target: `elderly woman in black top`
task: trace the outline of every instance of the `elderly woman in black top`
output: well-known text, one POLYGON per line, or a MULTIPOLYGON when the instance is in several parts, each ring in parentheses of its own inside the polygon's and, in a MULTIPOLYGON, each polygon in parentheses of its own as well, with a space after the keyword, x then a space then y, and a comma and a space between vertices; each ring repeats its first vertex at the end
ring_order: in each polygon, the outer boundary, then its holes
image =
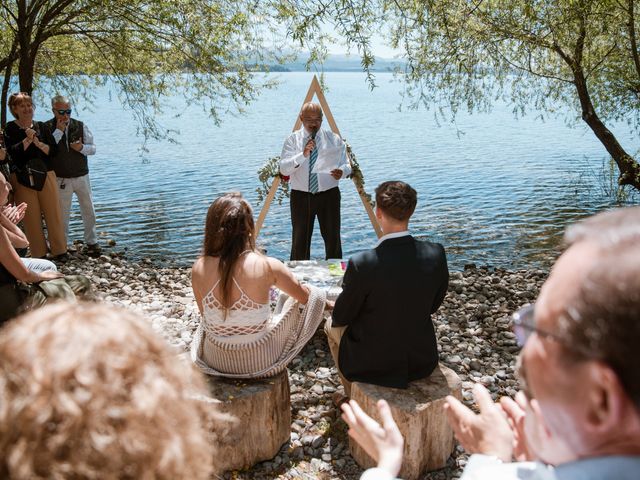
POLYGON ((29 241, 32 257, 37 258, 44 257, 47 252, 47 245, 44 235, 41 218, 43 213, 46 221, 50 251, 54 257, 64 255, 67 250, 66 241, 62 221, 58 190, 55 173, 49 167, 49 155, 55 146, 53 138, 42 122, 33 121, 34 109, 31 97, 24 92, 10 95, 8 103, 9 108, 16 120, 7 123, 4 133, 5 144, 11 159, 13 173, 12 178, 16 203, 25 202, 28 206, 24 222, 26 235, 29 241))

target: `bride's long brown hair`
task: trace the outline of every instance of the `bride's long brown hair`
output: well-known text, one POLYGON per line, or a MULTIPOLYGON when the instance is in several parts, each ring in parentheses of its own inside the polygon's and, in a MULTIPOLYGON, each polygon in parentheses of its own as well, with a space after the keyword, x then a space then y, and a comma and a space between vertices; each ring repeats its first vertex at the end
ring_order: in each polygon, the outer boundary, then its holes
POLYGON ((226 310, 230 305, 233 267, 242 253, 247 250, 255 251, 254 224, 252 209, 248 203, 239 192, 232 192, 224 195, 215 200, 209 208, 206 219, 203 252, 205 256, 219 257, 219 263, 218 268, 222 295, 221 302, 226 310))

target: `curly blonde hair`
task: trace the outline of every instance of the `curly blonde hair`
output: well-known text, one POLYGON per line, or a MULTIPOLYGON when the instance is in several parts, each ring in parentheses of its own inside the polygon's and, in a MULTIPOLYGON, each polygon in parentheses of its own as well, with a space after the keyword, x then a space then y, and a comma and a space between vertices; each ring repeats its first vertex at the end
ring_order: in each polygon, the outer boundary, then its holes
POLYGON ((212 472, 212 452, 195 396, 205 393, 202 377, 187 362, 182 362, 164 340, 155 333, 144 319, 127 311, 96 304, 59 304, 48 306, 18 318, 0 331, 0 478, 25 479, 206 479, 212 472))

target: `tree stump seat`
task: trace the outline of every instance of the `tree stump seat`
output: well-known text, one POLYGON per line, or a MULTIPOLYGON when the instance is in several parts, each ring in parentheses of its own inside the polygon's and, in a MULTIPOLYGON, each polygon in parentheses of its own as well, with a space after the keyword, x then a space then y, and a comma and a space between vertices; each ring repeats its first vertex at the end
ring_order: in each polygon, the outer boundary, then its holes
MULTIPOLYGON (((384 399, 388 402, 392 414, 404 438, 403 462, 399 477, 408 480, 417 479, 425 470, 430 471, 443 468, 454 448, 454 437, 453 432, 446 419, 444 412, 445 397, 450 394, 461 400, 461 380, 454 371, 440 364, 429 377, 412 382, 406 390, 378 386, 357 382, 351 384, 351 398, 357 401, 365 412, 381 423, 376 404, 379 399, 384 399)), ((356 442, 349 438, 350 452, 355 461, 363 468, 375 467, 375 462, 356 442)))
POLYGON ((215 404, 215 409, 208 409, 213 413, 207 420, 212 445, 215 449, 215 465, 218 472, 250 468, 257 463, 275 457, 282 446, 290 439, 291 416, 290 390, 287 370, 275 377, 258 380, 243 380, 207 376, 210 397, 202 399, 206 417, 206 403, 215 404), (215 411, 235 417, 235 421, 220 421, 215 411))

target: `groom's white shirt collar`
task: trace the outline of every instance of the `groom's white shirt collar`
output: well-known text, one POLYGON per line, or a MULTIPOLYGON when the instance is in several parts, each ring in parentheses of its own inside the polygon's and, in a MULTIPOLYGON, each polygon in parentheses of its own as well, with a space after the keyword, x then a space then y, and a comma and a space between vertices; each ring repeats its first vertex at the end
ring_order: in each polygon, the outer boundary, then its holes
POLYGON ((409 234, 411 233, 408 230, 404 231, 392 233, 391 233, 384 235, 379 239, 375 247, 373 248, 377 248, 383 241, 391 239, 398 238, 411 235, 409 234))

